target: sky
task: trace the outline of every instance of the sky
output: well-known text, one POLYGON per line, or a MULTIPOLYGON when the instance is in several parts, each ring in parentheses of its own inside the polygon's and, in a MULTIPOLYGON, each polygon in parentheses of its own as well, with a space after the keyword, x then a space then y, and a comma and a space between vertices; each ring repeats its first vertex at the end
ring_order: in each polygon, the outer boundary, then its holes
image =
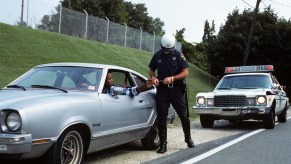
MULTIPOLYGON (((167 33, 175 34, 177 30, 185 28, 184 39, 188 42, 192 43, 197 42, 201 42, 204 28, 204 24, 207 19, 210 24, 214 21, 217 33, 220 26, 224 24, 227 18, 228 14, 237 8, 240 13, 245 9, 249 8, 253 10, 256 4, 256 0, 132 0, 132 4, 143 3, 147 7, 148 15, 154 18, 160 18, 165 24, 163 29, 167 33)), ((48 14, 59 4, 59 0, 24 0, 24 21, 28 20, 29 23, 33 25, 38 23, 43 15, 48 14)), ((15 24, 21 17, 21 0, 0 0, 0 22, 11 24, 15 24)), ((278 17, 282 17, 285 19, 291 19, 291 0, 263 0, 260 4, 260 11, 263 11, 264 8, 270 5, 278 17)))

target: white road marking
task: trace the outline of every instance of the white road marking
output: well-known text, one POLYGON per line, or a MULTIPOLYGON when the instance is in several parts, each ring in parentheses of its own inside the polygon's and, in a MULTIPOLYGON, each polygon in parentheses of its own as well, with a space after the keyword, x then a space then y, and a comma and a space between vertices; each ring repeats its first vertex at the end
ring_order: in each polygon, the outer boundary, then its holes
MULTIPOLYGON (((259 129, 255 131, 254 131, 242 136, 227 143, 211 150, 205 153, 188 160, 180 164, 191 164, 195 163, 212 155, 224 149, 241 141, 249 137, 265 130, 267 129, 259 129)), ((291 116, 287 118, 288 119, 290 119, 291 117, 291 116)), ((277 122, 276 125, 278 124, 277 122)))

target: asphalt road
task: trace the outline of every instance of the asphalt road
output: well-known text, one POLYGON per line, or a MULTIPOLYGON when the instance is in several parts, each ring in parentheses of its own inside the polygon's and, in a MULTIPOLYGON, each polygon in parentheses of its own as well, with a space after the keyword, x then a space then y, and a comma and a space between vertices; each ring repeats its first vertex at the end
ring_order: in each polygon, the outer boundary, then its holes
MULTIPOLYGON (((250 121, 243 122, 243 124, 240 123, 239 128, 246 127, 250 129, 243 133, 232 136, 223 138, 196 146, 195 149, 187 149, 170 155, 162 158, 146 162, 146 164, 178 163, 186 164, 190 163, 205 164, 212 164, 216 163, 231 164, 237 163, 242 164, 291 164, 291 117, 289 116, 286 123, 281 123, 276 125, 274 129, 267 130, 262 128, 262 126, 256 122, 250 121)), ((288 112, 290 114, 290 108, 288 112)))
POLYGON ((281 123, 276 125, 274 129, 270 130, 261 129, 252 132, 258 132, 258 133, 247 138, 218 152, 202 160, 197 162, 197 164, 210 164, 217 163, 232 164, 236 163, 243 164, 291 164, 291 121, 290 119, 285 123, 281 123))

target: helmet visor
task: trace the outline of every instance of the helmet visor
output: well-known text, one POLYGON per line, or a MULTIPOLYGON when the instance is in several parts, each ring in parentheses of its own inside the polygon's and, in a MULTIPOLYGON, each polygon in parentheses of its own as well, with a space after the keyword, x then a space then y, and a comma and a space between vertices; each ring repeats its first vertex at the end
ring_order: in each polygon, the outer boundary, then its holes
POLYGON ((162 51, 166 53, 172 52, 174 49, 174 47, 170 48, 168 48, 161 46, 162 47, 162 51))

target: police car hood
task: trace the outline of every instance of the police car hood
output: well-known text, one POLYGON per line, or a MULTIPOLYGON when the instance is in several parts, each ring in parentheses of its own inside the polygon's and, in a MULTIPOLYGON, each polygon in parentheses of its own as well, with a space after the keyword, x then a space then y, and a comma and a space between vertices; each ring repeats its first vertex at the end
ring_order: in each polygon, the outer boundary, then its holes
POLYGON ((269 92, 273 92, 269 89, 256 88, 248 89, 244 89, 233 88, 229 89, 225 89, 215 90, 213 92, 203 93, 199 93, 196 97, 203 96, 207 98, 210 98, 216 96, 222 96, 239 95, 245 95, 247 97, 253 97, 257 95, 266 95, 268 91, 269 92))

